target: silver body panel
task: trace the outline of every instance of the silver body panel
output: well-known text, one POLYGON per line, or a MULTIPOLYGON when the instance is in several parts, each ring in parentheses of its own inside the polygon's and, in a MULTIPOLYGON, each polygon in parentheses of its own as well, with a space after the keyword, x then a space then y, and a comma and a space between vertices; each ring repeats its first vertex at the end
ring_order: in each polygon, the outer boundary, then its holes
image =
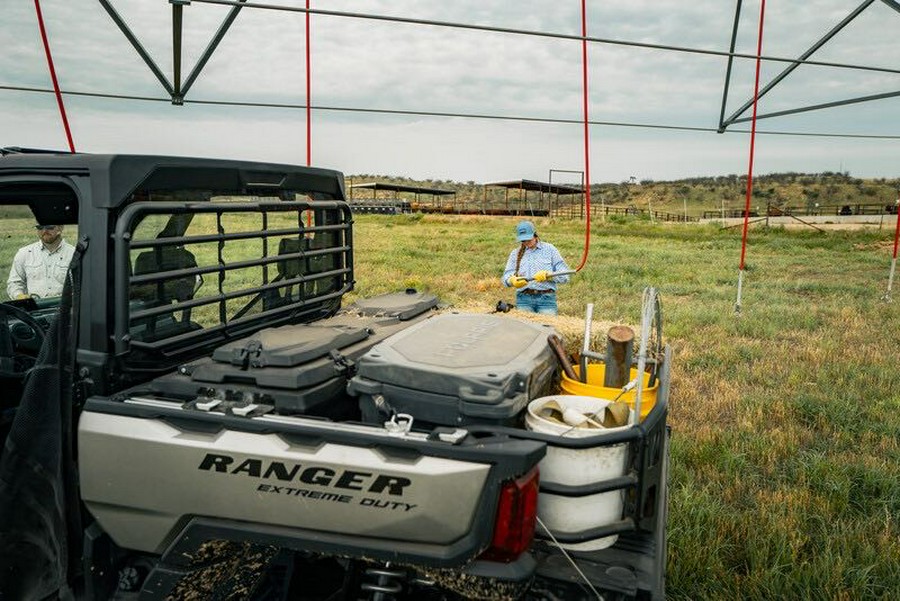
POLYGON ((415 458, 390 456, 372 448, 326 443, 314 447, 293 444, 278 435, 252 433, 223 429, 213 434, 181 430, 162 420, 84 411, 78 426, 81 494, 88 509, 117 545, 127 548, 160 554, 189 517, 206 516, 353 536, 447 545, 470 532, 490 465, 425 456, 415 458))

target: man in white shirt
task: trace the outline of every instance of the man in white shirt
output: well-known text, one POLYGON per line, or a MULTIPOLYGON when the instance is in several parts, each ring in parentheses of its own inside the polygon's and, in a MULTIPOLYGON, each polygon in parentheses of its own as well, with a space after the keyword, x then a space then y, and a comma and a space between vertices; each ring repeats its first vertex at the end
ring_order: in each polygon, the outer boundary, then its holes
POLYGON ((74 247, 62 239, 63 225, 36 225, 39 240, 19 249, 14 257, 7 283, 7 292, 10 299, 19 299, 31 296, 41 298, 61 296, 67 271, 74 252, 74 247))

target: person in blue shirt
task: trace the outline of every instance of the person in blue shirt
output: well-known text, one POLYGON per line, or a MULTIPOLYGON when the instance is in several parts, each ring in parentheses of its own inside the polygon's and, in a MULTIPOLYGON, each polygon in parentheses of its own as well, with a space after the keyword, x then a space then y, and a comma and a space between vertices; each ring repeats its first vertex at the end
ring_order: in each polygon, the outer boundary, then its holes
POLYGON ((516 227, 516 239, 521 245, 510 252, 502 278, 504 286, 516 288, 516 308, 524 311, 557 316, 558 312, 556 289, 557 285, 569 281, 569 274, 551 276, 552 273, 570 271, 558 250, 551 244, 539 239, 534 224, 530 221, 520 221, 516 227))

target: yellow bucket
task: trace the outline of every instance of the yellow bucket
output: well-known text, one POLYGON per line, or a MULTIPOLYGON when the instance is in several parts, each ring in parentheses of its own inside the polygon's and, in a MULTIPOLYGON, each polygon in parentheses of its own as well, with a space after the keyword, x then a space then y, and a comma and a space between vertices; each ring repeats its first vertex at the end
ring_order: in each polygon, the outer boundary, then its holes
MULTIPOLYGON (((571 395, 595 397, 612 401, 616 399, 627 402, 631 409, 634 409, 636 390, 633 389, 619 396, 621 389, 602 386, 605 376, 605 363, 593 363, 587 365, 587 383, 583 383, 578 380, 573 380, 562 373, 561 387, 564 392, 571 395)), ((645 373, 643 377, 640 416, 641 421, 647 416, 656 403, 658 387, 658 379, 653 386, 649 387, 650 374, 645 373)), ((632 368, 629 374, 632 381, 637 375, 637 369, 632 368)), ((573 366, 576 375, 580 375, 579 365, 573 366)))

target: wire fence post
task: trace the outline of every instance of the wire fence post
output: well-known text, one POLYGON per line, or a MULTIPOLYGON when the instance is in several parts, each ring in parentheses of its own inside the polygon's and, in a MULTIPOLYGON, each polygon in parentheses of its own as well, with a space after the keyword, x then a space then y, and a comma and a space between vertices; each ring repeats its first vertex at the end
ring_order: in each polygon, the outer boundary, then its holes
POLYGON ((739 275, 737 295, 734 311, 737 316, 741 311, 743 276, 744 272, 750 209, 752 193, 753 164, 754 160, 756 127, 757 119, 757 109, 759 94, 759 84, 764 24, 765 0, 762 0, 760 11, 754 88, 753 107, 749 157, 748 173, 743 225, 741 253, 739 267, 739 275))
POLYGON ((891 264, 889 274, 887 289, 886 294, 881 298, 886 302, 892 302, 892 289, 895 273, 898 251, 898 242, 900 242, 900 198, 899 196, 895 204, 895 232, 891 264))

